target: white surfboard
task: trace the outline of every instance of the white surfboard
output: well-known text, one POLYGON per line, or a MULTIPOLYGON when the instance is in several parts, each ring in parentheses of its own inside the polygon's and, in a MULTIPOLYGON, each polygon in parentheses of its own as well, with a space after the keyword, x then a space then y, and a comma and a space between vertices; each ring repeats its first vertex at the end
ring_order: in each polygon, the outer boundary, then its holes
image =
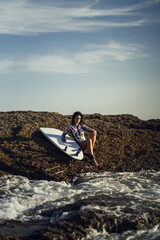
POLYGON ((79 160, 82 160, 83 158, 83 152, 84 151, 80 150, 80 146, 68 135, 65 136, 66 140, 66 143, 62 142, 61 137, 61 136, 63 132, 61 130, 53 128, 47 128, 41 127, 40 130, 44 135, 47 138, 57 147, 63 152, 68 155, 72 158, 79 160))

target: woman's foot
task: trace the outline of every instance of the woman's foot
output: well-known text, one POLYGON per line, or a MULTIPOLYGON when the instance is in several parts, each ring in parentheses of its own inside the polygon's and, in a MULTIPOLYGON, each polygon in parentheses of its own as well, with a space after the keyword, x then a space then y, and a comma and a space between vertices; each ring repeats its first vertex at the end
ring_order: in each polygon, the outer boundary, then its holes
POLYGON ((94 161, 95 166, 98 167, 98 164, 96 160, 94 155, 90 155, 90 159, 94 161))

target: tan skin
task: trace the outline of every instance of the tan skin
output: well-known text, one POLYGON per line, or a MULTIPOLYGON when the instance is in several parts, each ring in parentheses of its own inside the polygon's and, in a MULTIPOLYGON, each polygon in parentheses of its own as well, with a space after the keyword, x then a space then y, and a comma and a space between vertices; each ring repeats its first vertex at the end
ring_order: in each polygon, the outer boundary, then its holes
MULTIPOLYGON (((94 130, 91 134, 89 138, 88 139, 83 141, 84 142, 79 143, 80 147, 81 147, 85 150, 86 148, 88 152, 90 155, 93 155, 93 150, 96 140, 97 132, 94 130)), ((81 116, 79 115, 77 115, 74 120, 74 124, 78 127, 80 123, 81 119, 81 116)), ((95 165, 98 166, 98 164, 94 156, 93 160, 95 165)), ((66 139, 64 138, 61 140, 64 142, 66 142, 66 139)))

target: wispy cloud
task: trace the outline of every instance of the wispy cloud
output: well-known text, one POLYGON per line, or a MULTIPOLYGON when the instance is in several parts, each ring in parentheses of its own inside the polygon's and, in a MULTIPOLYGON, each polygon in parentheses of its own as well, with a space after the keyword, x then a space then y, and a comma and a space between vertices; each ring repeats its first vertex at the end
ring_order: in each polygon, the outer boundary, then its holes
POLYGON ((48 73, 73 73, 71 74, 80 72, 80 63, 79 65, 78 61, 75 61, 74 56, 72 56, 68 54, 64 55, 54 54, 53 55, 49 54, 51 55, 46 55, 40 56, 38 55, 30 56, 28 59, 24 60, 23 65, 27 71, 41 72, 48 73))
POLYGON ((17 66, 17 64, 14 60, 6 59, 0 59, 0 73, 6 73, 10 72, 13 67, 15 67, 16 64, 17 66))
POLYGON ((110 60, 108 61, 112 60, 121 62, 134 59, 143 58, 147 56, 146 52, 145 54, 146 49, 144 46, 136 44, 128 44, 120 43, 116 41, 111 41, 105 44, 99 45, 97 45, 91 44, 86 47, 89 50, 82 53, 80 53, 77 55, 81 58, 79 59, 84 59, 83 61, 88 65, 90 65, 105 61, 110 60))
POLYGON ((137 44, 123 44, 115 41, 111 41, 101 45, 89 44, 80 52, 71 53, 67 52, 63 54, 56 53, 58 54, 36 55, 31 55, 24 59, 12 61, 5 60, 1 61, 1 65, 0 72, 4 72, 13 71, 13 67, 18 71, 24 72, 27 71, 32 72, 55 73, 76 74, 98 70, 101 65, 104 66, 104 62, 107 66, 107 63, 112 61, 123 62, 135 59, 143 58, 147 56, 145 47, 137 44))
POLYGON ((60 1, 55 0, 51 2, 47 0, 45 1, 17 0, 12 1, 0 0, 0 34, 27 35, 33 35, 39 33, 53 32, 72 31, 95 31, 106 28, 111 27, 124 27, 141 26, 149 22, 154 21, 154 18, 150 19, 143 17, 139 14, 136 19, 137 10, 143 9, 160 3, 160 0, 152 0, 140 1, 139 4, 132 5, 128 7, 109 9, 102 9, 98 8, 96 4, 100 1, 95 0, 77 1, 60 1), (111 16, 135 16, 135 20, 129 20, 129 17, 127 20, 121 19, 113 21, 106 19, 106 17, 111 16))

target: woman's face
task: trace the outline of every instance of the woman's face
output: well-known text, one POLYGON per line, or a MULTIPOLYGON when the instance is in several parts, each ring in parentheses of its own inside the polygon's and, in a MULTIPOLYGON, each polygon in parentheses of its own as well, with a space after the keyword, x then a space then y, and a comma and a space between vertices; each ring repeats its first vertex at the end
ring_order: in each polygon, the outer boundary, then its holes
POLYGON ((81 116, 79 115, 77 115, 74 120, 75 125, 78 126, 81 120, 81 116))

